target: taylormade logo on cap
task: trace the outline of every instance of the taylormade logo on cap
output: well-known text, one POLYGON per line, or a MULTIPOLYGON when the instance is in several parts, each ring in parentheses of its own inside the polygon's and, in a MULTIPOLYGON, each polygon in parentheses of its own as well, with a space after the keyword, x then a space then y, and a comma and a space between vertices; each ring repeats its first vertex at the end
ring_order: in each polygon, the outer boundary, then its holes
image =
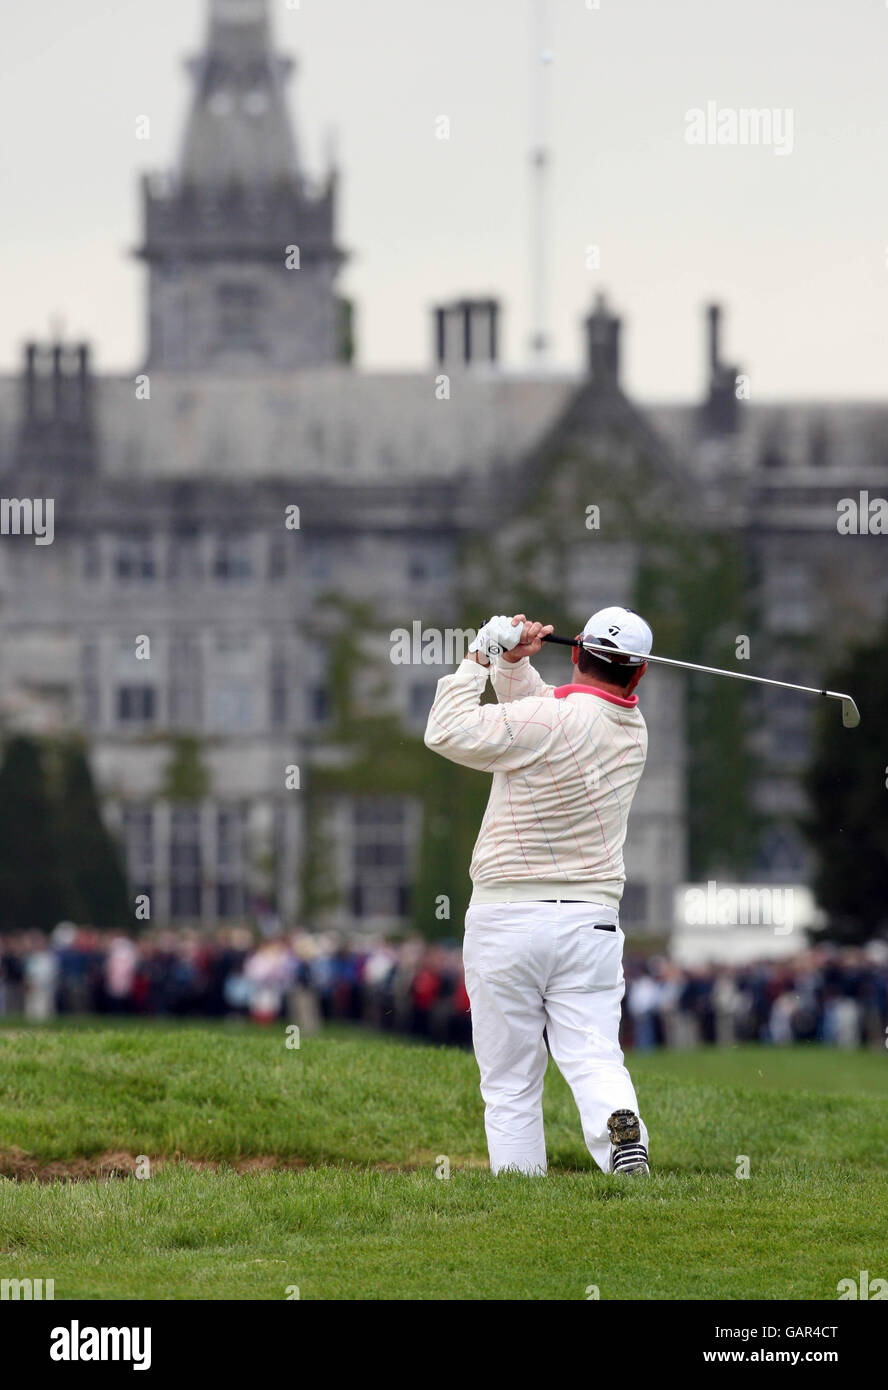
MULTIPOLYGON (((584 642, 612 646, 621 651, 642 654, 620 664, 639 665, 642 658, 651 652, 653 641, 651 628, 636 612, 618 606, 603 608, 591 616, 584 628, 582 638, 584 642)), ((601 652, 594 652, 595 656, 608 663, 611 659, 601 652)))

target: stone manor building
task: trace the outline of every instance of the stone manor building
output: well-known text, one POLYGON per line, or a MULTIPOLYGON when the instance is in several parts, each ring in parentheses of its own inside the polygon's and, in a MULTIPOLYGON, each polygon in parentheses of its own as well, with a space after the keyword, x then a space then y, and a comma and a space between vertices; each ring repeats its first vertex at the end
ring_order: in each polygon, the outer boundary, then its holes
MULTIPOLYGON (((379 774, 317 804, 310 793, 316 777, 349 761, 335 740, 338 674, 350 648, 384 674, 372 708, 395 716, 406 746, 418 743, 441 666, 389 661, 391 630, 461 627, 488 614, 465 611, 464 544, 476 534, 487 490, 538 466, 546 446, 618 441, 695 498, 688 528, 707 523, 741 538, 757 613, 750 669, 814 683, 824 663, 822 633, 841 646, 884 609, 888 585, 878 537, 839 537, 835 501, 860 487, 883 492, 888 478, 888 411, 884 406, 761 406, 736 398, 737 368, 723 363, 717 310, 709 320, 710 384, 706 400, 681 407, 630 403, 619 384, 619 322, 599 300, 586 321, 586 370, 578 376, 507 372, 500 367, 496 301, 443 303, 433 317, 429 368, 411 373, 367 373, 354 363, 351 308, 340 295, 336 171, 314 182, 303 168, 284 99, 290 64, 276 52, 265 0, 210 0, 206 49, 192 65, 193 100, 177 168, 144 178, 142 259, 147 271, 147 359, 128 376, 96 376, 87 344, 28 344, 20 374, 0 379, 0 466, 4 499, 54 499, 54 540, 0 536, 0 716, 6 729, 84 730, 109 821, 123 843, 133 894, 149 893, 153 922, 210 926, 259 913, 382 931, 424 919, 413 893, 424 806, 379 774), (324 908, 309 912, 303 884, 322 829, 332 889, 324 908)), ((651 758, 631 818, 625 924, 654 933, 670 926, 672 891, 687 875, 687 762, 683 678, 661 671, 643 689, 651 758)), ((799 779, 811 746, 805 703, 760 701, 750 739, 758 770, 752 796, 763 823, 752 873, 758 881, 803 882, 810 868, 796 822, 805 805, 799 779)), ((597 605, 632 600, 641 551, 630 535, 600 543, 580 530, 564 540, 558 609, 577 628, 597 605)), ((521 486, 512 524, 521 530, 521 486)))

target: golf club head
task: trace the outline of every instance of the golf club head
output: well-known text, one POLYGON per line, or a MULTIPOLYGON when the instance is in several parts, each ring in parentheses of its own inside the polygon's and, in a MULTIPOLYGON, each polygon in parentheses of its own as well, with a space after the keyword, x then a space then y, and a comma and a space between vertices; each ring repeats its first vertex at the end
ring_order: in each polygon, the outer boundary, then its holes
POLYGON ((846 728, 852 728, 857 727, 860 723, 860 715, 855 702, 850 696, 842 695, 842 715, 843 723, 846 728))

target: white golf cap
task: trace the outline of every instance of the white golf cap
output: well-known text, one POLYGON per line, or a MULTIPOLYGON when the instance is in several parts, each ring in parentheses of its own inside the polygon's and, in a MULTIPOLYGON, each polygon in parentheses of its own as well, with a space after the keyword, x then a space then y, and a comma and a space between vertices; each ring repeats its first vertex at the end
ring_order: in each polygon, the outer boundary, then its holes
MULTIPOLYGON (((651 628, 639 614, 622 607, 614 606, 604 608, 592 615, 585 625, 582 636, 582 641, 614 647, 619 650, 647 655, 651 652, 653 638, 651 628)), ((640 665, 640 658, 634 657, 618 664, 640 665)), ((592 653, 604 662, 611 662, 610 658, 599 652, 592 653)))

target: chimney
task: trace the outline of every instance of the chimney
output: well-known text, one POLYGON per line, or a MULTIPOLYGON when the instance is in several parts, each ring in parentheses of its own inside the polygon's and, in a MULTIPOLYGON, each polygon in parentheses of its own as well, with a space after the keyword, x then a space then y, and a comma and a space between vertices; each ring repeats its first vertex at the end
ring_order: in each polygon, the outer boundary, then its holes
POLYGON ((22 404, 16 459, 17 465, 78 471, 94 466, 93 389, 88 346, 83 343, 70 346, 57 341, 49 345, 27 343, 25 348, 21 398, 22 404))
POLYGON ((609 312, 605 296, 600 293, 596 298, 593 310, 585 320, 587 355, 587 373, 597 384, 619 389, 621 320, 609 312))
POLYGON ((470 366, 479 364, 494 365, 498 361, 499 341, 499 302, 494 299, 463 299, 446 305, 436 306, 433 311, 435 361, 438 366, 470 366))
POLYGON ((724 364, 721 358, 722 307, 714 303, 706 306, 708 374, 707 396, 700 413, 702 434, 712 437, 736 432, 739 417, 736 382, 740 369, 736 364, 724 364))
POLYGON ((718 373, 720 365, 720 351, 721 305, 711 304, 707 307, 708 325, 709 357, 709 371, 710 381, 714 380, 718 373))

